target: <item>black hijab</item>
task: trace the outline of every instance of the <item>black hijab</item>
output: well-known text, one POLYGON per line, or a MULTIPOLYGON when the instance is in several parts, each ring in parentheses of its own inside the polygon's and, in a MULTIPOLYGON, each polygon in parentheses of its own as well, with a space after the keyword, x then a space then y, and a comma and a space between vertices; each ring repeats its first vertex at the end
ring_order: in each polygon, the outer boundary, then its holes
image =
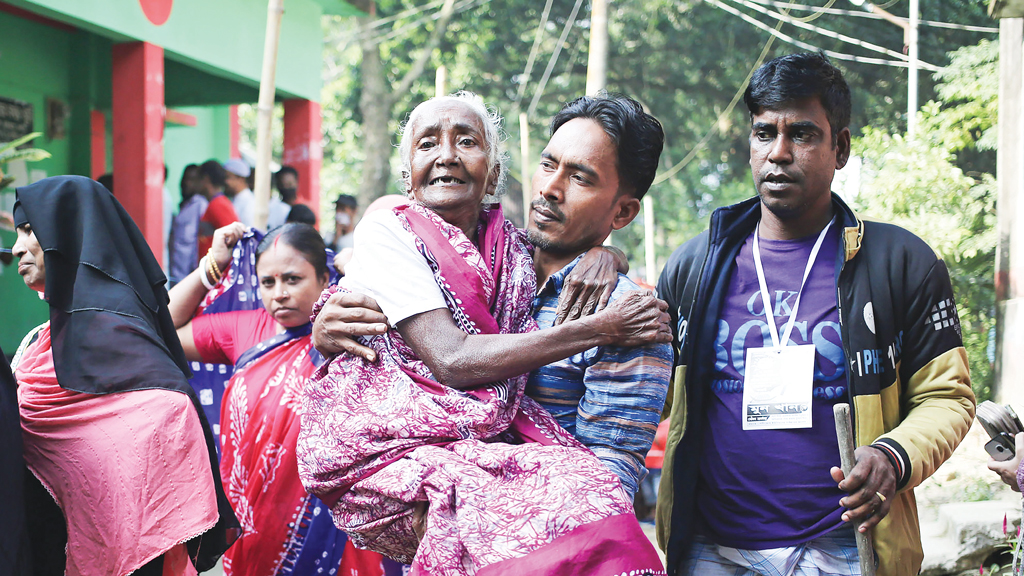
MULTIPOLYGON (((16 189, 15 224, 29 223, 44 253, 46 299, 50 307, 51 344, 57 380, 62 388, 90 394, 105 394, 157 388, 188 394, 202 422, 217 492, 220 521, 206 536, 197 565, 200 572, 210 567, 237 536, 238 523, 222 490, 212 433, 198 399, 186 379, 191 375, 167 307, 169 300, 165 287, 166 278, 138 227, 113 195, 100 184, 82 176, 58 176, 16 189)), ((201 536, 188 543, 194 559, 201 536)))

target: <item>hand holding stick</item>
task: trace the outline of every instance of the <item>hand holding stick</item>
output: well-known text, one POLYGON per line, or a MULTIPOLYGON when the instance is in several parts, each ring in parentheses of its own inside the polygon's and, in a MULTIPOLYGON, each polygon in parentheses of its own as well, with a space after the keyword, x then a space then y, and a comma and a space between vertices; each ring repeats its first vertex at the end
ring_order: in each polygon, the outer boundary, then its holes
MULTIPOLYGON (((856 463, 854 452, 854 443, 849 405, 844 403, 834 405, 834 417, 841 462, 841 468, 844 475, 848 476, 856 463)), ((870 533, 857 530, 855 532, 861 572, 862 576, 875 576, 875 563, 873 546, 870 533)))

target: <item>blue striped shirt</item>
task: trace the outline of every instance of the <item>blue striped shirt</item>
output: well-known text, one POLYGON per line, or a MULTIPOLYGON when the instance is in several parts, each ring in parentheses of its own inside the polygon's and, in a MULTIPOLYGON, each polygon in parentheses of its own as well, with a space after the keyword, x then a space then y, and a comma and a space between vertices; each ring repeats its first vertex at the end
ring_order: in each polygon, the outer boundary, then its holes
MULTIPOLYGON (((667 392, 673 358, 670 344, 650 344, 638 347, 601 346, 533 371, 528 381, 526 393, 549 411, 563 427, 594 452, 609 469, 618 475, 631 499, 646 471, 644 459, 652 444, 667 392)), ((566 277, 580 259, 578 258, 546 280, 534 301, 534 316, 541 329, 551 327, 555 319, 559 296, 566 277)), ((631 290, 637 290, 638 286, 621 273, 611 301, 631 290)))

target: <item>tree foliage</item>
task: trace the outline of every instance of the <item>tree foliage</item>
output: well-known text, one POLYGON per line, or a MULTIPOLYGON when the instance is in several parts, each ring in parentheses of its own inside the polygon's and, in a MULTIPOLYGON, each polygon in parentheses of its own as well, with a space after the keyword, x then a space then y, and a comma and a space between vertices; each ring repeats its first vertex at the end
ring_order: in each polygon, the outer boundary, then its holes
POLYGON ((927 103, 919 114, 919 134, 912 139, 874 127, 865 128, 863 136, 854 140, 854 152, 863 158, 863 185, 853 204, 865 214, 897 224, 914 232, 928 242, 945 261, 949 269, 961 318, 964 339, 971 365, 974 389, 980 400, 990 397, 992 377, 988 351, 995 313, 994 265, 997 240, 995 203, 998 195, 994 175, 994 135, 997 115, 998 71, 998 45, 985 41, 977 45, 963 48, 952 53, 949 67, 936 75, 938 100, 927 103))
MULTIPOLYGON (((690 155, 688 163, 649 191, 656 204, 655 234, 659 267, 674 248, 706 227, 710 211, 753 194, 747 163, 749 122, 743 103, 724 113, 770 39, 769 34, 705 1, 695 0, 614 0, 609 6, 610 47, 607 89, 637 98, 665 125, 667 140, 661 168, 665 172, 690 155)), ((396 145, 398 126, 415 104, 434 94, 434 71, 443 64, 448 70, 448 92, 464 89, 479 93, 508 119, 509 137, 506 144, 513 155, 509 199, 521 197, 518 112, 527 110, 576 0, 553 0, 531 75, 523 74, 545 3, 535 0, 458 0, 443 37, 430 53, 422 75, 395 99, 385 135, 396 145), (522 84, 526 83, 522 102, 515 100, 522 84)), ((326 21, 325 78, 323 97, 325 140, 324 180, 325 202, 340 193, 364 194, 369 180, 362 172, 367 152, 362 96, 365 88, 359 44, 359 21, 335 19, 326 21)), ((386 82, 394 86, 407 74, 435 31, 435 19, 422 19, 440 10, 440 1, 377 0, 375 21, 385 23, 374 28, 386 82)), ((836 60, 854 90, 853 133, 868 125, 894 134, 906 128, 907 69, 836 60)), ((565 101, 584 93, 589 34, 588 4, 584 2, 530 120, 531 156, 525 163, 532 169, 547 138, 547 122, 565 101)), ((904 31, 886 21, 824 13, 811 24, 901 51, 904 31)), ((950 61, 947 52, 991 34, 924 26, 921 30, 921 60, 944 67, 950 61)), ((922 3, 922 19, 991 26, 984 0, 949 0, 922 3)), ((785 23, 781 32, 821 48, 862 56, 880 56, 854 46, 785 23)), ((643 262, 642 217, 613 238, 635 265, 643 262)), ((801 50, 777 39, 767 48, 766 59, 801 50)), ((938 98, 934 79, 922 74, 919 88, 923 100, 938 98)), ((774 27, 777 22, 733 0, 720 0, 774 27)), ((398 192, 397 161, 390 149, 391 177, 387 192, 398 192)), ((899 16, 907 16, 907 2, 900 1, 888 9, 899 16)), ((514 217, 522 210, 511 201, 507 213, 514 217)), ((792 16, 807 16, 811 11, 792 9, 792 16)), ((848 3, 834 3, 834 8, 857 9, 848 3)), ((825 1, 804 2, 819 8, 825 1)), ((974 152, 960 151, 964 160, 974 152)))

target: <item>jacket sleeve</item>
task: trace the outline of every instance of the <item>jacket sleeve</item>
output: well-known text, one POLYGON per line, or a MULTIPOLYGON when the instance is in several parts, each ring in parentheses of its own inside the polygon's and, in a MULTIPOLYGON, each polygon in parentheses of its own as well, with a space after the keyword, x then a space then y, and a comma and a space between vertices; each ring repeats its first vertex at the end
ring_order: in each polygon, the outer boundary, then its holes
POLYGON ((967 355, 962 342, 961 329, 947 269, 942 259, 936 259, 928 269, 920 283, 908 283, 905 324, 900 343, 902 350, 899 375, 902 385, 900 391, 900 413, 906 415, 897 426, 877 439, 872 445, 884 451, 897 470, 899 490, 914 488, 933 473, 952 453, 967 433, 974 418, 976 402, 971 386, 967 355))

